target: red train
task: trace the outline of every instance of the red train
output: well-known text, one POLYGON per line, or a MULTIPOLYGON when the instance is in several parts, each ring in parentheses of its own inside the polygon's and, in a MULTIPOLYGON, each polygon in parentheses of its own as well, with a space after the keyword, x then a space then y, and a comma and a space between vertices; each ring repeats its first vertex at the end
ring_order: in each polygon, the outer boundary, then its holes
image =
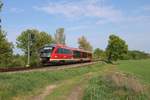
POLYGON ((92 59, 92 54, 91 52, 80 49, 74 48, 69 47, 61 45, 52 44, 50 45, 46 45, 39 50, 40 54, 40 60, 42 64, 56 64, 69 63, 84 62, 90 62, 92 59))

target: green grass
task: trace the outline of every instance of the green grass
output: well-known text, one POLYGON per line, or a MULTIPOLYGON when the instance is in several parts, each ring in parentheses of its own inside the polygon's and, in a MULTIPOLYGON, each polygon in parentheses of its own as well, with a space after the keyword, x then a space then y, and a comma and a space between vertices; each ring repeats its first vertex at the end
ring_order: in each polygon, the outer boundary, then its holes
POLYGON ((97 76, 99 77, 95 77, 90 80, 88 86, 85 90, 84 97, 83 95, 83 100, 149 100, 148 96, 145 94, 139 93, 135 93, 130 90, 127 89, 123 87, 119 87, 115 86, 111 83, 106 80, 101 76, 97 76))
POLYGON ((148 60, 131 60, 119 61, 119 65, 117 65, 120 70, 130 73, 132 73, 138 77, 145 82, 150 83, 150 59, 146 59, 148 60))
POLYGON ((104 70, 104 67, 102 68, 101 69, 94 72, 90 72, 82 75, 79 75, 75 77, 65 80, 64 80, 60 82, 56 83, 57 87, 58 88, 54 89, 52 93, 47 96, 46 96, 45 100, 67 100, 68 96, 72 93, 72 91, 78 87, 79 88, 80 86, 81 90, 79 91, 78 91, 80 95, 79 97, 76 97, 80 100, 82 97, 83 91, 87 85, 88 81, 93 77, 101 74, 102 70, 104 70))
MULTIPOLYGON (((117 70, 115 72, 118 70, 122 71, 122 73, 126 73, 128 77, 128 75, 130 75, 134 77, 135 75, 139 81, 144 87, 146 84, 146 88, 147 90, 142 93, 136 93, 132 91, 124 86, 120 88, 121 87, 114 86, 113 83, 109 82, 105 79, 102 76, 108 72, 103 73, 103 75, 98 75, 100 76, 94 77, 89 81, 88 87, 85 90, 85 91, 84 95, 83 100, 128 100, 126 99, 133 100, 149 100, 150 98, 149 96, 150 92, 150 59, 146 59, 148 60, 129 60, 119 61, 117 65, 113 65, 117 70)), ((107 70, 111 70, 111 65, 107 65, 107 70)), ((119 77, 118 79, 120 80, 119 77)), ((130 79, 130 76, 129 77, 130 79)))
POLYGON ((144 93, 140 94, 135 93, 123 87, 119 88, 118 87, 114 87, 111 83, 107 81, 103 78, 103 74, 105 74, 106 70, 113 70, 114 65, 116 69, 134 76, 135 74, 140 81, 144 81, 144 84, 142 83, 144 86, 146 82, 149 87, 150 79, 150 60, 126 60, 124 61, 119 61, 119 65, 115 65, 101 64, 101 63, 79 68, 74 68, 61 70, 51 71, 39 71, 23 73, 0 73, 0 100, 13 100, 11 99, 25 100, 31 97, 37 96, 44 91, 47 86, 53 84, 51 85, 56 84, 57 87, 54 89, 52 93, 48 95, 45 99, 48 100, 52 99, 61 100, 65 100, 70 93, 78 84, 83 84, 81 85, 86 88, 84 93, 83 100, 127 100, 127 98, 130 100, 146 100, 148 99, 147 94, 144 93), (90 78, 86 80, 85 79, 86 74, 88 74, 91 73, 93 74, 90 74, 90 78))
POLYGON ((54 90, 51 94, 46 97, 45 100, 66 100, 67 96, 69 95, 73 88, 77 86, 78 84, 82 83, 83 79, 84 78, 80 76, 78 77, 79 76, 72 78, 68 80, 66 80, 58 84, 57 88, 55 89, 54 90))
POLYGON ((31 96, 36 94, 48 85, 49 85, 55 82, 59 81, 64 80, 78 76, 91 72, 95 72, 100 70, 102 68, 103 64, 102 64, 98 63, 100 64, 90 65, 86 67, 78 68, 74 68, 62 70, 52 71, 39 71, 35 72, 21 73, 1 73, 0 76, 0 100, 10 100, 14 98, 19 98, 24 99, 22 98, 27 99, 24 97, 28 96, 31 96))

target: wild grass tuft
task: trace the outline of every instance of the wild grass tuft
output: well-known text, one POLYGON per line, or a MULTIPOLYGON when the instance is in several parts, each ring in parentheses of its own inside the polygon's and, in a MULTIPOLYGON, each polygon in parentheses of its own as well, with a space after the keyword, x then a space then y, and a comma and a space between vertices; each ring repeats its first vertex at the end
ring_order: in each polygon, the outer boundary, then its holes
POLYGON ((144 87, 135 77, 127 75, 120 73, 109 73, 101 76, 95 77, 91 79, 88 86, 85 91, 85 96, 84 94, 83 100, 149 100, 149 98, 147 94, 147 91, 144 90, 144 87))

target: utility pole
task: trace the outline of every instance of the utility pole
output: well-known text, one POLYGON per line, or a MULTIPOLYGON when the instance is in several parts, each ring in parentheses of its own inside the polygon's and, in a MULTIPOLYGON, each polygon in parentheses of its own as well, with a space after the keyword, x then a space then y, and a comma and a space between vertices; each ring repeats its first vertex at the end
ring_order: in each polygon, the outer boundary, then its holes
POLYGON ((28 56, 26 68, 27 67, 31 66, 30 65, 30 33, 28 33, 28 56))
POLYGON ((1 19, 0 20, 0 33, 2 30, 1 19))

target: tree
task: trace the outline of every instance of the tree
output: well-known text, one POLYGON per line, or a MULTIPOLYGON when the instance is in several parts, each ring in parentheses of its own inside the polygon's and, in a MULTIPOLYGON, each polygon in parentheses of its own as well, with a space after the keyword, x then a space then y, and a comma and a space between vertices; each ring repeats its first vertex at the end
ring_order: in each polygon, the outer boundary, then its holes
POLYGON ((122 58, 126 53, 127 55, 128 47, 128 46, 124 40, 123 40, 119 37, 115 35, 110 35, 109 38, 108 44, 106 50, 107 57, 109 62, 113 61, 117 61, 117 60, 122 58))
POLYGON ((64 28, 60 28, 56 30, 55 37, 55 42, 56 44, 60 44, 65 45, 66 43, 65 42, 66 38, 64 32, 64 28))
MULTIPOLYGON (((0 1, 0 13, 3 5, 3 4, 1 0, 0 1)), ((1 30, 2 32, 1 25, 0 26, 0 32, 1 30)), ((0 24, 1 24, 1 18, 0 19, 0 24)))
POLYGON ((36 51, 41 47, 46 44, 52 43, 53 39, 52 41, 52 36, 45 32, 39 32, 38 30, 34 29, 28 29, 24 31, 17 37, 17 41, 16 44, 17 42, 17 47, 20 48, 25 54, 27 52, 28 44, 28 34, 32 34, 32 37, 30 41, 31 41, 30 45, 31 43, 31 51, 36 51))
POLYGON ((53 39, 51 35, 45 32, 40 32, 37 37, 37 41, 38 41, 36 44, 37 49, 38 48, 46 44, 49 44, 53 43, 53 39))
POLYGON ((32 60, 31 65, 33 65, 38 64, 39 60, 38 62, 39 58, 38 60, 38 52, 39 48, 46 44, 48 44, 52 43, 53 39, 52 41, 52 36, 45 32, 39 32, 38 30, 34 29, 28 29, 24 31, 17 37, 17 41, 16 43, 18 48, 19 48, 25 53, 23 54, 27 54, 28 48, 28 33, 31 37, 30 38, 30 51, 32 60))
POLYGON ((97 59, 103 59, 104 61, 106 54, 105 56, 105 51, 102 50, 98 48, 97 47, 94 51, 94 58, 97 59))
POLYGON ((13 51, 13 45, 10 41, 9 43, 8 40, 6 38, 6 33, 4 31, 0 31, 0 66, 5 66, 5 67, 9 66, 10 63, 12 59, 13 51))
MULTIPOLYGON (((13 49, 13 45, 10 41, 9 43, 6 37, 6 34, 3 30, 2 32, 1 25, 0 26, 0 66, 3 66, 8 67, 11 61, 12 61, 13 49)), ((3 5, 3 4, 1 0, 0 1, 0 13, 3 5)), ((0 20, 0 24, 1 24, 1 18, 0 20)))
POLYGON ((3 4, 1 0, 0 1, 0 11, 1 11, 3 4))
POLYGON ((134 50, 130 51, 132 50, 128 51, 127 55, 127 59, 149 59, 150 57, 150 55, 149 54, 142 51, 134 50))
POLYGON ((91 45, 84 36, 81 36, 78 40, 79 48, 82 49, 90 51, 92 51, 92 46, 91 45))

